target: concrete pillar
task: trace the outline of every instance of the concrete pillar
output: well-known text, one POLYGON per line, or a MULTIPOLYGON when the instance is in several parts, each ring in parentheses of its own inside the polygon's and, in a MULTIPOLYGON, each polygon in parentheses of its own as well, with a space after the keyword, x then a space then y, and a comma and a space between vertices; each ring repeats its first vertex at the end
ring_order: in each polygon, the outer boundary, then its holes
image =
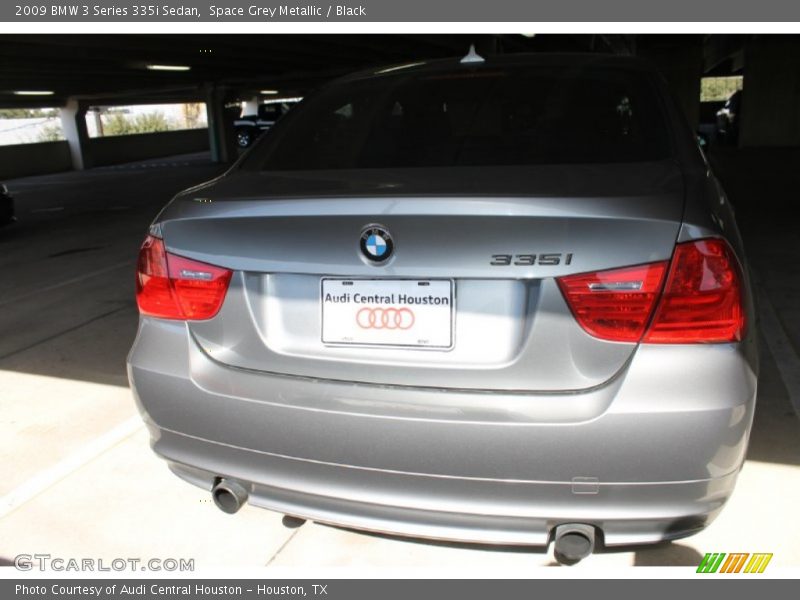
POLYGON ((60 109, 60 117, 64 136, 69 145, 70 153, 74 170, 81 170, 92 167, 92 163, 89 145, 89 137, 86 122, 86 116, 87 108, 81 105, 77 99, 69 99, 66 105, 60 109))
POLYGON ((647 58, 659 69, 667 82, 693 130, 697 130, 699 124, 701 81, 704 66, 703 45, 703 35, 654 35, 652 36, 643 36, 637 41, 636 48, 637 55, 647 58))
POLYGON ((252 98, 245 100, 243 105, 242 112, 242 116, 249 115, 258 115, 259 97, 257 96, 252 97, 252 98))
POLYGON ((226 96, 228 91, 224 86, 208 85, 206 89, 206 104, 210 151, 213 162, 224 163, 233 162, 238 156, 236 148, 233 127, 234 115, 225 109, 226 96))
POLYGON ((739 140, 740 146, 800 146, 800 39, 796 36, 769 35, 755 37, 747 42, 744 49, 743 91, 740 118, 739 140))

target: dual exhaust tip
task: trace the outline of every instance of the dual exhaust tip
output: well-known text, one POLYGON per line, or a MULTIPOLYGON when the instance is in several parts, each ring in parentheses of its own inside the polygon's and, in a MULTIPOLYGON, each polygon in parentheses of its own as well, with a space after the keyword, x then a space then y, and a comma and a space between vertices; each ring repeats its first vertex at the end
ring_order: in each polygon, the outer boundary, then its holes
MULTIPOLYGON (((567 565, 575 564, 592 553, 595 545, 595 529, 592 525, 580 524, 563 524, 556 527, 554 539, 554 556, 559 563, 567 565)), ((244 486, 236 481, 222 478, 212 487, 212 498, 216 506, 225 513, 232 514, 238 512, 248 501, 248 492, 244 486)), ((303 524, 305 520, 288 516, 284 517, 284 525, 291 528, 297 527, 303 524)))

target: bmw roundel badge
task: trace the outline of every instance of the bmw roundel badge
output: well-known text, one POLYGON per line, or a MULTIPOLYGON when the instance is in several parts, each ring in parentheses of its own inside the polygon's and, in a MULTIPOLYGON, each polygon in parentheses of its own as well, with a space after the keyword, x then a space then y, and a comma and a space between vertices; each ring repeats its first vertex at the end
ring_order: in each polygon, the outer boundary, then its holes
POLYGON ((383 226, 372 224, 365 227, 362 231, 360 239, 360 248, 362 253, 367 260, 373 263, 382 263, 389 259, 392 255, 394 250, 394 243, 391 235, 383 226))

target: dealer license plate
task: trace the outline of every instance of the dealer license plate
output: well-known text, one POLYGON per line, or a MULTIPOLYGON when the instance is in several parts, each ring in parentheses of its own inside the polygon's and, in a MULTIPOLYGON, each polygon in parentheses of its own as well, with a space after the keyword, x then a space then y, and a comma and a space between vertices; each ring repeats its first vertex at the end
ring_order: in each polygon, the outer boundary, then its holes
POLYGON ((452 280, 349 279, 323 278, 321 282, 322 343, 334 345, 389 346, 398 347, 421 347, 443 349, 453 348, 454 301, 452 280))

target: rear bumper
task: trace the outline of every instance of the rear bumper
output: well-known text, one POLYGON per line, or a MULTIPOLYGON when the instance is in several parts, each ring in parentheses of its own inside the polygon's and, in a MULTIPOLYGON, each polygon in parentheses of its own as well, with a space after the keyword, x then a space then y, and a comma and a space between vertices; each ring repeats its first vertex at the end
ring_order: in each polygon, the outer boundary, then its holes
POLYGON ((210 490, 217 476, 235 479, 247 486, 252 504, 295 516, 360 529, 428 538, 499 544, 546 545, 556 524, 587 522, 601 528, 606 545, 647 543, 689 535, 705 527, 718 513, 731 493, 744 456, 754 407, 756 376, 742 345, 694 347, 641 347, 622 374, 601 388, 568 394, 475 393, 428 388, 388 387, 256 373, 232 369, 214 362, 199 349, 183 324, 144 318, 128 364, 135 396, 150 431, 154 450, 184 479, 210 490))
POLYGON ((493 544, 547 545, 552 531, 559 523, 592 523, 602 531, 605 545, 642 544, 683 537, 701 530, 716 516, 734 487, 736 474, 702 481, 668 483, 583 485, 567 483, 481 481, 433 477, 357 469, 261 454, 160 430, 156 432, 154 450, 168 461, 173 472, 185 480, 210 491, 220 473, 245 484, 251 504, 289 515, 335 525, 376 532, 431 539, 493 544), (205 469, 190 465, 203 464, 205 469))

